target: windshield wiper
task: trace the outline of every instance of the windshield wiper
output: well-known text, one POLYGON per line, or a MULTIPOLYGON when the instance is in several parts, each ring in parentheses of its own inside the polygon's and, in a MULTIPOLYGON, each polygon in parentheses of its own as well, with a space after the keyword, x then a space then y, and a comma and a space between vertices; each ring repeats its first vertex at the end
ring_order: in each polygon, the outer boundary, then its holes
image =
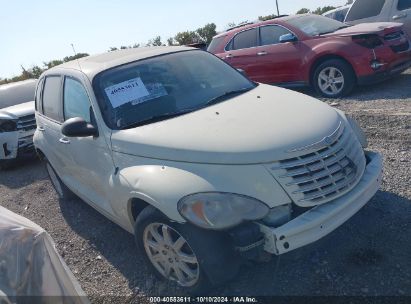
POLYGON ((186 114, 195 110, 196 109, 189 109, 182 111, 178 112, 161 114, 159 115, 155 115, 141 121, 136 122, 121 128, 122 130, 127 129, 133 128, 152 123, 172 118, 186 114))
POLYGON ((208 101, 207 100, 206 106, 214 104, 219 102, 225 99, 226 98, 228 98, 233 95, 240 94, 251 90, 255 87, 250 87, 252 88, 245 88, 229 91, 226 92, 219 96, 213 98, 208 101))
POLYGON ((330 31, 322 32, 318 33, 317 36, 325 35, 326 34, 332 33, 341 29, 342 29, 352 26, 350 25, 343 25, 345 26, 341 26, 335 29, 330 31))

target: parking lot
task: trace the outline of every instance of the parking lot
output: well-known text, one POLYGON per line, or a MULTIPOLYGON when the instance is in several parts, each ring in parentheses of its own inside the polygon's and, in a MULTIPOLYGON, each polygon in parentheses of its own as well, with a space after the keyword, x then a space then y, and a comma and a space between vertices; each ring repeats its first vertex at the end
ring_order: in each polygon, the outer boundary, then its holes
MULTIPOLYGON (((213 295, 310 295, 314 296, 357 295, 411 296, 411 181, 411 69, 400 76, 385 83, 356 89, 348 98, 324 101, 354 116, 368 135, 369 149, 381 152, 384 156, 384 178, 382 188, 370 203, 344 225, 328 236, 313 244, 280 257, 274 257, 268 264, 256 264, 245 267, 233 282, 215 291, 213 295)), ((120 295, 135 299, 145 295, 170 295, 171 291, 165 283, 159 283, 148 270, 141 257, 135 254, 136 250, 132 236, 102 216, 80 200, 59 201, 52 187, 43 164, 37 160, 23 163, 19 167, 0 173, 0 205, 28 218, 46 229, 54 239, 58 250, 88 295, 97 301, 101 296, 120 295)), ((302 93, 315 94, 308 90, 302 93)))

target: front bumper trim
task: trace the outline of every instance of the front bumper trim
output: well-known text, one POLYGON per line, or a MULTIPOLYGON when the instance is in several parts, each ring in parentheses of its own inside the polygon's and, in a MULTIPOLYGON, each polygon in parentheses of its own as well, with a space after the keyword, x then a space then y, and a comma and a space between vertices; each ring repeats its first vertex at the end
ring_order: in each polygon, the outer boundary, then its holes
POLYGON ((284 225, 275 229, 259 223, 261 232, 265 234, 265 243, 264 247, 265 251, 273 254, 280 255, 314 242, 335 230, 360 210, 375 194, 378 190, 380 186, 382 178, 382 157, 379 153, 366 152, 367 158, 370 160, 360 181, 350 192, 333 201, 313 208, 284 225))

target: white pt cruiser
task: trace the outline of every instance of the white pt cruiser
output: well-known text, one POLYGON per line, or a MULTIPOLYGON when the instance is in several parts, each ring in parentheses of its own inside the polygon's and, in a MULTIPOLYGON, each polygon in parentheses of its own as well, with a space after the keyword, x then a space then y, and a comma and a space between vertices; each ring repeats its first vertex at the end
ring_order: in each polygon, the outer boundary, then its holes
POLYGON ((209 53, 185 47, 157 47, 125 50, 88 57, 52 68, 40 76, 36 97, 37 129, 33 140, 38 153, 45 159, 50 178, 61 199, 67 198, 73 193, 126 230, 134 234, 138 248, 157 274, 192 292, 201 292, 213 284, 221 284, 233 276, 244 259, 259 259, 268 253, 279 255, 316 241, 340 226, 364 206, 378 190, 381 181, 382 159, 378 153, 365 152, 366 138, 356 123, 342 113, 315 99, 289 90, 251 82, 239 72, 209 53))

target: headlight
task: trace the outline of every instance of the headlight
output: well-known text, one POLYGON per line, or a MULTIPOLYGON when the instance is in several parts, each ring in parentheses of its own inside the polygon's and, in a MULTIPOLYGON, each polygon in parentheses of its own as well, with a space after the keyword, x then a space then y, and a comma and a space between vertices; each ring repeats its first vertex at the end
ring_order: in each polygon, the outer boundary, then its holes
POLYGON ((265 204, 258 200, 250 197, 229 193, 210 192, 208 193, 200 193, 187 196, 181 199, 178 204, 178 209, 181 215, 188 221, 193 224, 202 228, 218 230, 221 229, 230 228, 239 224, 244 221, 257 220, 265 217, 268 213, 269 209, 265 204))
POLYGON ((17 129, 17 123, 15 121, 7 119, 0 119, 0 132, 7 132, 16 131, 17 129))
POLYGON ((364 149, 368 147, 368 143, 367 138, 365 134, 359 125, 356 120, 348 116, 346 116, 348 121, 349 122, 351 127, 356 135, 359 141, 364 149))

